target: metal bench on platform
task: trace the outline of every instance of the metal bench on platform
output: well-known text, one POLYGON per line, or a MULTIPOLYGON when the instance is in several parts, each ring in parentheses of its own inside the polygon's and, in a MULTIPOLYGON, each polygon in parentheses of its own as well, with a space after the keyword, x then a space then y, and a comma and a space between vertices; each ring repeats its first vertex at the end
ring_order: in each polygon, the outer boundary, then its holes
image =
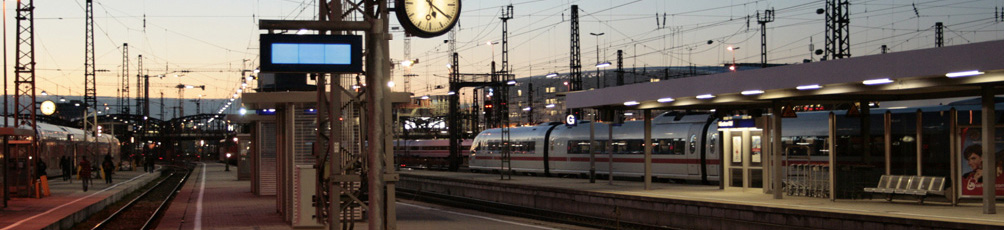
POLYGON ((887 200, 891 201, 893 195, 909 195, 918 197, 921 204, 928 195, 945 195, 944 187, 945 177, 908 176, 888 175, 883 175, 880 179, 877 187, 871 188, 872 187, 864 188, 864 192, 886 194, 887 200))

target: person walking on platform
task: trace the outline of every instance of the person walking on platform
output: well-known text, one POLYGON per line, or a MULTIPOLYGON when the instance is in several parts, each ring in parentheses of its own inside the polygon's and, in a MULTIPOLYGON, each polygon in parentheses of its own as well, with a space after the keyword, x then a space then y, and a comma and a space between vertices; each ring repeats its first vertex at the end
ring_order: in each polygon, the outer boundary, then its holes
POLYGON ((62 156, 60 159, 60 167, 63 173, 63 180, 65 181, 69 180, 72 174, 72 169, 73 165, 71 160, 70 160, 68 156, 62 156))
POLYGON ((106 155, 103 162, 102 163, 102 169, 104 173, 104 177, 106 184, 108 184, 112 183, 112 175, 114 171, 114 164, 111 156, 110 155, 106 155))
POLYGON ((90 182, 91 172, 91 167, 90 163, 87 159, 86 156, 82 156, 82 160, 79 163, 79 175, 81 179, 83 186, 83 191, 87 191, 88 190, 88 186, 90 182))
POLYGON ((155 159, 153 155, 154 154, 147 154, 144 164, 144 168, 146 172, 154 172, 155 166, 154 168, 154 163, 155 159))

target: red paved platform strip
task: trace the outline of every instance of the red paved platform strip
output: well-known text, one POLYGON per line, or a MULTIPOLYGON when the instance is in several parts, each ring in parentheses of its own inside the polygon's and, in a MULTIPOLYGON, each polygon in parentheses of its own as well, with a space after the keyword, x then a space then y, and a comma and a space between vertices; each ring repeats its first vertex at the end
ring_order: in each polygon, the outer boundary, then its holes
POLYGON ((59 176, 49 179, 51 196, 39 199, 33 198, 12 198, 8 203, 8 207, 0 211, 0 230, 17 229, 65 229, 85 219, 90 215, 119 200, 126 195, 150 181, 155 180, 160 173, 145 173, 141 171, 122 171, 114 173, 112 184, 105 184, 102 179, 95 179, 87 192, 82 191, 82 186, 80 180, 64 181, 59 176))
POLYGON ((237 167, 232 167, 229 172, 224 171, 225 167, 220 163, 206 163, 197 165, 189 179, 175 198, 156 229, 292 229, 291 225, 285 222, 277 212, 275 196, 258 196, 251 193, 250 181, 237 181, 237 167), (202 197, 200 206, 200 192, 202 197))

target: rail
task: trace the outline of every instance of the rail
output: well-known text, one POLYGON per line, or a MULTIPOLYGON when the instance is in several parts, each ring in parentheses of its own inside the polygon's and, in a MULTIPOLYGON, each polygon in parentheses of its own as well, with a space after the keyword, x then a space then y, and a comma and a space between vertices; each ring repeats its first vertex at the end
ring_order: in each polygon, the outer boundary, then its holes
MULTIPOLYGON (((104 229, 112 226, 112 224, 138 203, 148 197, 151 193, 160 189, 163 184, 168 181, 177 174, 177 172, 173 172, 153 186, 152 186, 147 190, 133 199, 96 225, 91 229, 104 229)), ((173 187, 171 191, 161 202, 157 208, 153 210, 149 217, 139 229, 150 229, 151 226, 164 210, 167 206, 168 202, 172 200, 175 195, 177 190, 186 182, 190 174, 190 170, 183 175, 184 177, 173 187)))

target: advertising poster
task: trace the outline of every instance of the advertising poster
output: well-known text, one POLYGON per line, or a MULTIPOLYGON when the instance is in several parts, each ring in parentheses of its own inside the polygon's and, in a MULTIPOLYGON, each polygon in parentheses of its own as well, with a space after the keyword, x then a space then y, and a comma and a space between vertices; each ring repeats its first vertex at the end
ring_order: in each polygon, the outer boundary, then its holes
MULTIPOLYGON (((961 193, 963 197, 980 197, 983 193, 983 175, 987 175, 987 173, 996 173, 996 197, 1004 196, 1004 176, 1002 176, 1002 162, 1004 162, 1004 146, 1001 141, 987 142, 982 140, 982 129, 978 127, 964 127, 959 130, 961 145, 961 167, 959 167, 961 171, 961 193), (982 144, 992 143, 995 145, 994 152, 996 161, 994 169, 988 170, 983 168, 983 161, 985 154, 982 150, 982 144)), ((999 141, 1004 135, 1004 129, 997 129, 995 136, 999 141)))
POLYGON ((756 164, 761 163, 761 152, 762 145, 760 136, 752 136, 751 145, 752 145, 751 152, 751 162, 756 164))
POLYGON ((732 139, 732 162, 735 163, 741 163, 742 161, 743 156, 742 151, 742 137, 740 136, 733 136, 732 139))

